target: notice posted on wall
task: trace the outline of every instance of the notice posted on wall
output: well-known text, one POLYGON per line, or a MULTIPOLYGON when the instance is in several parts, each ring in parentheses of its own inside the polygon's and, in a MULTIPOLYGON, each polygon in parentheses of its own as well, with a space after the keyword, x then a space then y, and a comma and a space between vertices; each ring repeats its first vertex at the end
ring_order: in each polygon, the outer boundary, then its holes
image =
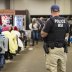
POLYGON ((17 26, 20 30, 23 29, 23 21, 24 15, 15 15, 14 18, 14 26, 17 26))
POLYGON ((5 25, 10 24, 10 15, 1 15, 2 24, 7 24, 5 25))

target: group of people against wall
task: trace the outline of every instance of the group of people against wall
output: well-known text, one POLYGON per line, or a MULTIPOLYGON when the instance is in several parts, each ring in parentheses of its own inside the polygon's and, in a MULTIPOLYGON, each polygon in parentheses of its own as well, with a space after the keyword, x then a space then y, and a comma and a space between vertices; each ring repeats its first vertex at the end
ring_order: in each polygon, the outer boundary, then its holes
POLYGON ((13 59, 13 57, 20 53, 22 50, 23 52, 25 47, 26 49, 27 44, 27 40, 25 36, 25 31, 24 30, 20 30, 15 26, 7 25, 4 25, 0 26, 0 50, 1 48, 0 53, 0 70, 3 68, 6 62, 11 62, 13 59), (25 38, 24 39, 24 37, 25 37, 25 38))

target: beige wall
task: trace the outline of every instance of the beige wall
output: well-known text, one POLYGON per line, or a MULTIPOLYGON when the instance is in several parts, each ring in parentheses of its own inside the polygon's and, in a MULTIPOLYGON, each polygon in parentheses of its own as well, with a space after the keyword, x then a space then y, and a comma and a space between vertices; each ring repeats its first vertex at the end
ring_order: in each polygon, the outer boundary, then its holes
POLYGON ((72 0, 70 0, 70 8, 71 10, 70 11, 72 16, 72 0))
POLYGON ((70 0, 57 0, 57 4, 60 5, 61 10, 61 14, 70 14, 70 0))
POLYGON ((5 9, 5 0, 0 0, 0 9, 5 9))
MULTIPOLYGON (((46 15, 50 14, 50 7, 53 3, 54 5, 54 0, 11 0, 11 9, 15 9, 20 10, 28 9, 29 10, 31 15, 46 15)), ((60 6, 61 10, 61 14, 70 14, 71 13, 70 10, 71 12, 70 7, 70 0, 57 0, 57 2, 56 3, 60 6)))

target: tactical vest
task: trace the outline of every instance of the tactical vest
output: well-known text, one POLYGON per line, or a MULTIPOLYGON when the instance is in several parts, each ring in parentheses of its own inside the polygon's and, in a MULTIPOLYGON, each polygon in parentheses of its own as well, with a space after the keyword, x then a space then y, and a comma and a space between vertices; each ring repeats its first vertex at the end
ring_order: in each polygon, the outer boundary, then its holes
POLYGON ((53 18, 49 19, 52 21, 52 26, 50 32, 48 34, 48 41, 59 42, 63 42, 65 40, 66 28, 66 23, 65 19, 60 17, 61 18, 53 18))

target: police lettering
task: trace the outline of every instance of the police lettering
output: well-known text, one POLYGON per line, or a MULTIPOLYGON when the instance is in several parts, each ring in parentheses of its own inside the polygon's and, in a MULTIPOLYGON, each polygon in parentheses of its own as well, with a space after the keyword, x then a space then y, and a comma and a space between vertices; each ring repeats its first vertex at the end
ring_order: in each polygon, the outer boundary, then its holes
POLYGON ((60 23, 61 24, 66 23, 64 19, 61 20, 55 19, 55 23, 60 23))

